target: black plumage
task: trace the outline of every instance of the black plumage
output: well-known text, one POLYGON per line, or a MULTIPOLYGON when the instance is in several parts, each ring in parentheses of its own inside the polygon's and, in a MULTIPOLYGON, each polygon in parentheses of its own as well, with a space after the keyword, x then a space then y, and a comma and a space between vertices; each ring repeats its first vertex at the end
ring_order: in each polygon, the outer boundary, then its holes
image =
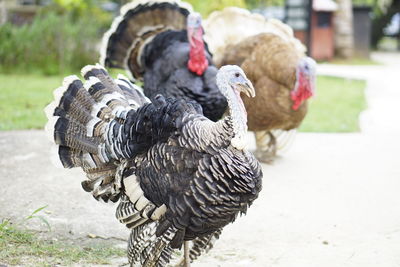
POLYGON ((104 47, 102 51, 102 61, 106 67, 113 67, 126 68, 133 77, 143 79, 144 85, 144 94, 151 98, 159 94, 163 96, 195 101, 201 105, 205 116, 214 121, 221 118, 228 106, 225 97, 221 94, 216 85, 215 77, 217 73, 217 69, 212 62, 212 56, 205 44, 204 52, 209 64, 207 68, 200 75, 188 69, 190 45, 186 28, 186 19, 190 12, 186 7, 180 6, 181 2, 155 2, 135 5, 130 4, 126 7, 120 17, 116 18, 112 27, 104 37, 104 47))
POLYGON ((121 77, 115 81, 109 77, 106 71, 100 66, 88 66, 83 69, 83 76, 87 80, 84 85, 76 76, 66 78, 63 86, 58 91, 59 99, 49 105, 46 112, 48 116, 52 139, 59 147, 58 156, 65 168, 82 167, 88 177, 82 184, 85 191, 91 192, 96 199, 119 201, 116 216, 122 223, 133 229, 129 243, 129 258, 132 264, 137 261, 146 266, 156 263, 162 266, 169 261, 172 249, 181 247, 185 240, 197 240, 197 249, 198 253, 209 248, 209 241, 214 236, 218 236, 222 228, 227 224, 234 221, 238 214, 245 213, 248 207, 256 199, 261 188, 262 171, 258 162, 251 153, 232 146, 231 141, 236 135, 233 125, 235 120, 231 115, 218 122, 213 122, 203 116, 199 105, 195 102, 157 96, 150 102, 133 84, 121 77))

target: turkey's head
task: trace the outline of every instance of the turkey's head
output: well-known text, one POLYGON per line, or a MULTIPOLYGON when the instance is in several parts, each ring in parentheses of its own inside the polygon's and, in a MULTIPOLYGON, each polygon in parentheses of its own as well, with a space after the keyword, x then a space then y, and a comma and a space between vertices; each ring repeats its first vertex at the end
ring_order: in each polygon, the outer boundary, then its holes
POLYGON ((203 38, 203 30, 201 22, 201 16, 198 12, 194 12, 189 14, 187 18, 187 28, 188 40, 190 44, 190 51, 189 55, 188 68, 191 72, 195 73, 200 76, 204 73, 208 66, 208 61, 205 54, 205 50, 203 38))
POLYGON ((247 113, 243 102, 240 95, 242 93, 246 94, 249 97, 255 97, 255 90, 251 82, 250 82, 241 68, 235 65, 227 65, 222 67, 221 67, 216 77, 218 87, 223 95, 225 96, 228 102, 228 110, 232 121, 234 136, 231 141, 232 146, 241 150, 246 147, 247 119, 247 113))
POLYGON ((308 57, 303 57, 300 61, 296 69, 296 80, 295 87, 293 91, 291 91, 291 98, 293 102, 292 110, 297 110, 301 105, 305 101, 309 98, 313 96, 315 92, 315 86, 316 66, 316 62, 312 58, 308 57))

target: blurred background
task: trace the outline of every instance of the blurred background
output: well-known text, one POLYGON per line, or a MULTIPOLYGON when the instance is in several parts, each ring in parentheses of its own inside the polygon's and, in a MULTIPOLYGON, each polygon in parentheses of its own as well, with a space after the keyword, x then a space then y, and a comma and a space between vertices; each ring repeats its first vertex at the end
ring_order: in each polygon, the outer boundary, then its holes
MULTIPOLYGON (((48 75, 62 74, 78 70, 81 66, 98 61, 98 46, 103 32, 108 29, 114 16, 118 14, 119 7, 128 1, 117 0, 111 1, 97 0, 0 0, 0 72, 5 73, 38 73, 48 75)), ((393 0, 312 0, 204 0, 189 0, 195 10, 201 13, 205 18, 210 12, 229 6, 243 7, 269 18, 276 18, 286 22, 295 30, 296 36, 306 44, 309 50, 309 54, 317 60, 332 60, 336 58, 355 58, 368 62, 370 49, 396 50, 400 49, 400 6, 399 1, 393 0)))
MULTIPOLYGON (((51 100, 51 91, 59 85, 63 76, 77 73, 83 65, 98 62, 101 39, 103 34, 110 26, 113 18, 118 14, 120 6, 129 1, 116 0, 112 1, 100 0, 0 0, 0 102, 0 130, 43 128, 45 119, 41 108, 51 100), (17 91, 23 81, 26 90, 17 91)), ((398 51, 400 47, 400 1, 396 0, 312 0, 189 0, 195 10, 200 12, 205 19, 210 12, 229 6, 239 6, 261 14, 268 18, 278 18, 293 27, 295 34, 308 48, 308 54, 319 62, 328 62, 336 64, 365 65, 379 64, 371 58, 371 50, 398 51)), ((358 107, 353 117, 353 122, 347 123, 348 118, 339 119, 337 126, 330 127, 320 112, 311 112, 310 118, 303 123, 302 131, 345 132, 358 130, 357 119, 358 114, 365 105, 360 93, 358 98, 358 107)), ((343 87, 335 85, 345 82, 333 79, 319 78, 318 82, 325 88, 330 85, 335 88, 343 87)), ((313 103, 315 109, 323 101, 325 92, 319 91, 320 99, 313 103)), ((332 90, 328 88, 327 93, 332 99, 332 90)), ((347 82, 351 88, 355 83, 347 82)), ((334 108, 339 112, 344 108, 334 108)), ((344 94, 337 92, 338 97, 344 94)))

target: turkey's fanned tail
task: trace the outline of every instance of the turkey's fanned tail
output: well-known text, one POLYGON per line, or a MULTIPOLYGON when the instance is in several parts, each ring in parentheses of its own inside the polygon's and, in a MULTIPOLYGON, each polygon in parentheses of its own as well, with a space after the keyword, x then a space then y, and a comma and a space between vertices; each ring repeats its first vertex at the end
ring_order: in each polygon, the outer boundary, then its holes
POLYGON ((120 179, 116 179, 119 170, 114 161, 119 160, 125 151, 120 151, 120 147, 116 146, 112 136, 106 135, 114 130, 121 129, 118 123, 126 118, 129 111, 134 111, 149 101, 128 79, 121 76, 116 80, 112 79, 102 66, 87 66, 82 69, 82 75, 86 80, 84 84, 77 76, 70 76, 65 78, 62 86, 54 91, 55 100, 46 107, 45 111, 48 118, 48 122, 45 128, 50 138, 58 146, 56 150, 57 155, 64 168, 80 167, 87 173, 87 179, 81 183, 85 191, 92 192, 96 198, 101 198, 105 201, 110 200, 114 201, 118 200, 121 183, 120 179))
POLYGON ((277 143, 277 150, 281 152, 285 152, 290 148, 294 141, 296 137, 297 133, 297 128, 286 131, 287 130, 272 130, 271 133, 276 137, 277 143))
POLYGON ((137 0, 122 6, 120 15, 114 20, 110 29, 104 34, 101 49, 100 63, 107 67, 127 69, 136 78, 140 78, 143 73, 141 58, 141 54, 145 45, 157 34, 163 31, 171 29, 178 30, 186 29, 186 18, 192 10, 191 4, 177 0, 171 0, 153 1, 137 0))
POLYGON ((229 45, 235 45, 247 38, 262 33, 271 33, 279 36, 284 40, 291 43, 300 51, 304 53, 306 49, 299 40, 293 38, 294 34, 292 29, 287 25, 276 19, 265 19, 261 14, 252 13, 248 10, 236 7, 228 7, 220 11, 215 11, 210 14, 203 24, 205 31, 204 39, 207 43, 211 52, 213 53, 213 59, 217 66, 219 66, 223 58, 225 48, 229 45))

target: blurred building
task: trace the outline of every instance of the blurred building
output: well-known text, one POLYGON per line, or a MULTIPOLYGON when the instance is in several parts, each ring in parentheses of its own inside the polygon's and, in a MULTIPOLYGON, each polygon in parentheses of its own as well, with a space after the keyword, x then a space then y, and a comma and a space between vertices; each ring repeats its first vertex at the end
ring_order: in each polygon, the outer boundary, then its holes
POLYGON ((334 30, 333 19, 334 13, 337 9, 337 4, 331 0, 289 0, 286 3, 286 14, 285 21, 293 28, 295 36, 306 45, 310 56, 318 60, 327 60, 333 58, 334 54, 334 30))
POLYGON ((12 23, 16 25, 20 25, 31 22, 41 7, 41 5, 49 1, 31 0, 0 0, 2 17, 1 22, 3 23, 7 21, 12 23))

